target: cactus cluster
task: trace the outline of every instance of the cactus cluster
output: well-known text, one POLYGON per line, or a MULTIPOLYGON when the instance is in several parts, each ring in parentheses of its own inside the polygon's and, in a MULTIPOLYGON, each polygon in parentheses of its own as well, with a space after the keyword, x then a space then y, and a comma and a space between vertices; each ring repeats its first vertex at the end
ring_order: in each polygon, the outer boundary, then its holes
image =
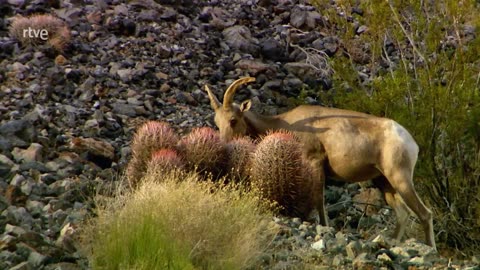
POLYGON ((131 187, 135 187, 148 170, 165 173, 174 169, 196 171, 204 175, 211 175, 215 178, 219 178, 225 170, 226 152, 226 145, 220 138, 217 132, 212 129, 207 127, 194 129, 188 134, 180 139, 174 131, 167 123, 155 121, 148 121, 138 128, 133 137, 131 145, 132 157, 127 167, 126 172, 127 179, 131 187))
POLYGON ((211 176, 216 180, 227 174, 229 179, 237 182, 248 183, 263 198, 276 203, 280 206, 282 214, 307 218, 314 205, 313 192, 313 170, 303 157, 299 140, 291 133, 282 131, 269 134, 263 138, 257 145, 247 137, 240 137, 226 143, 221 140, 217 132, 208 127, 196 128, 180 139, 166 123, 154 121, 149 121, 142 125, 135 134, 131 145, 132 153, 132 158, 127 168, 127 177, 130 184, 134 187, 147 171, 166 173, 175 169, 194 171, 204 176, 211 176))
POLYGON ((299 141, 293 134, 281 131, 269 134, 263 138, 256 148, 252 155, 250 170, 252 187, 265 199, 278 203, 281 209, 282 214, 307 218, 313 205, 312 192, 312 171, 309 165, 303 158, 299 141))

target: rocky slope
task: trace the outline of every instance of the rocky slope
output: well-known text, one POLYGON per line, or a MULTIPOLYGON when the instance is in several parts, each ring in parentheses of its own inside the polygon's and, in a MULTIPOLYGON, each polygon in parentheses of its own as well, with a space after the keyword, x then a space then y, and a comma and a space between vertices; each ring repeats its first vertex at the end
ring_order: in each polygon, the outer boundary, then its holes
MULTIPOLYGON (((237 100, 252 98, 256 110, 272 115, 295 104, 302 88, 313 85, 327 91, 331 88, 331 72, 325 60, 343 51, 339 38, 321 31, 328 20, 305 1, 289 0, 237 0, 233 1, 105 0, 92 1, 20 0, 0 0, 0 72, 0 269, 87 269, 88 264, 76 245, 74 234, 95 207, 92 198, 116 183, 129 158, 129 141, 136 126, 146 119, 157 119, 168 122, 180 132, 195 126, 213 126, 212 114, 207 97, 200 87, 209 83, 219 96, 231 81, 246 74, 257 77, 257 82, 238 91, 237 100), (71 29, 72 42, 62 53, 46 45, 24 47, 7 33, 14 14, 30 15, 34 13, 50 13, 62 18, 71 29)), ((265 255, 264 269, 294 269, 300 261, 312 269, 344 268, 383 269, 403 269, 410 266, 420 269, 471 266, 479 262, 450 262, 417 241, 411 240, 399 246, 378 234, 384 226, 391 227, 391 213, 386 209, 366 215, 363 208, 353 207, 352 196, 369 197, 367 188, 360 191, 358 184, 345 187, 331 187, 328 192, 329 209, 334 227, 315 226, 297 219, 278 218, 274 220, 282 230, 275 243, 275 253, 265 255)), ((355 60, 364 79, 368 80, 370 71, 362 66, 362 55, 366 49, 359 45, 355 60)), ((319 104, 316 96, 301 95, 304 103, 319 104)), ((352 18, 360 36, 367 28, 352 18)), ((361 17, 363 12, 358 8, 354 13, 361 17)))

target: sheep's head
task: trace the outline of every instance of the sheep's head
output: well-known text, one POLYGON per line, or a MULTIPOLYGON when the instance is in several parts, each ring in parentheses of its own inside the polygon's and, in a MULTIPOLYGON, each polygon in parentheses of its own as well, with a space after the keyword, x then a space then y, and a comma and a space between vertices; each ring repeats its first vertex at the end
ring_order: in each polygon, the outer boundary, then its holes
POLYGON ((219 101, 206 84, 205 89, 207 92, 210 99, 211 105, 215 112, 215 123, 219 129, 221 138, 227 141, 237 136, 246 135, 248 127, 243 114, 251 108, 251 101, 247 100, 238 105, 233 102, 233 97, 238 87, 243 84, 255 81, 255 78, 251 77, 245 77, 235 81, 229 86, 224 95, 223 106, 219 101))

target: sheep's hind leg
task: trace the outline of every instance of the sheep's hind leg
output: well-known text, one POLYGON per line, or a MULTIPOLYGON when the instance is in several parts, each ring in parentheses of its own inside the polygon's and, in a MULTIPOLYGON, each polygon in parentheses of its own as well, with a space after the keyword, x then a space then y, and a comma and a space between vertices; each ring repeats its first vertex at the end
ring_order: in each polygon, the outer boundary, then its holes
POLYGON ((389 206, 393 208, 396 216, 396 227, 394 232, 393 237, 399 241, 401 241, 404 234, 408 219, 410 215, 409 210, 403 201, 401 197, 393 188, 388 181, 383 175, 374 179, 373 180, 374 185, 380 189, 384 195, 386 201, 389 206))
POLYGON ((395 190, 401 197, 403 201, 416 215, 419 219, 422 224, 425 234, 427 244, 431 246, 436 249, 433 227, 433 216, 431 210, 427 208, 419 197, 414 188, 412 180, 412 175, 413 174, 398 170, 396 170, 385 176, 390 181, 388 181, 395 190))
POLYGON ((318 159, 314 159, 309 162, 312 167, 313 173, 314 174, 313 181, 314 181, 313 186, 313 193, 312 195, 314 199, 314 203, 318 212, 320 221, 320 225, 324 226, 328 226, 328 214, 325 208, 325 177, 324 164, 322 160, 318 159))

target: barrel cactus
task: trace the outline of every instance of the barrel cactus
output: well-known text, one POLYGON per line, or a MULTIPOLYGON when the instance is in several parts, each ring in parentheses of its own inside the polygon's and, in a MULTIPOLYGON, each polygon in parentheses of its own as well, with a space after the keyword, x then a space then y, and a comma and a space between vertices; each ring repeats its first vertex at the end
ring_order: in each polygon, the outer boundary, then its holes
POLYGON ((178 137, 170 126, 166 122, 152 121, 148 121, 138 128, 133 137, 132 144, 131 142, 132 157, 127 167, 126 174, 128 180, 131 186, 135 186, 137 182, 141 179, 147 170, 147 166, 154 152, 160 149, 174 149, 178 142, 178 137))
POLYGON ((312 188, 312 171, 309 165, 304 159, 302 155, 301 146, 298 140, 292 133, 282 131, 272 133, 265 136, 257 146, 252 156, 250 168, 252 188, 258 192, 262 198, 278 203, 281 209, 282 214, 307 218, 313 207, 312 188))
POLYGON ((231 179, 235 181, 241 181, 249 179, 249 168, 250 158, 254 151, 256 146, 252 140, 247 137, 239 137, 234 139, 227 143, 226 147, 227 155, 227 170, 231 179))
POLYGON ((208 127, 194 128, 192 131, 180 140, 178 147, 179 151, 184 159, 188 170, 193 170, 203 175, 211 174, 214 178, 218 178, 225 172, 226 154, 226 145, 220 138, 218 133, 211 128, 208 127))
POLYGON ((184 166, 184 162, 178 154, 176 150, 172 149, 161 149, 156 151, 152 154, 151 159, 148 164, 147 172, 153 172, 168 173, 175 170, 181 170, 184 166))

